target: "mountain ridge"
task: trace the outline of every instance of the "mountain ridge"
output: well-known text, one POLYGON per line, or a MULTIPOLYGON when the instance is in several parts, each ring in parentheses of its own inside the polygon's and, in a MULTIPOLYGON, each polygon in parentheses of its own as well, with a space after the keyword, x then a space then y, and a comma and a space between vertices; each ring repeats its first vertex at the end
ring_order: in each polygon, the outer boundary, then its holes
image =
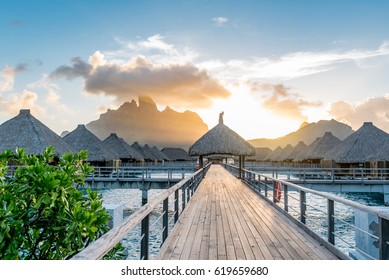
POLYGON ((255 147, 265 147, 269 148, 273 150, 279 146, 284 147, 289 144, 293 146, 297 145, 299 141, 303 141, 307 145, 309 145, 319 137, 323 136, 325 132, 332 132, 332 134, 341 140, 343 140, 354 132, 351 127, 346 124, 337 121, 333 119, 329 120, 321 120, 317 122, 309 123, 304 122, 299 129, 295 131, 280 137, 272 139, 266 138, 261 138, 251 139, 247 141, 255 147))
POLYGON ((86 126, 92 132, 102 140, 109 136, 111 133, 115 133, 120 137, 130 144, 136 141, 143 144, 147 144, 161 148, 172 146, 186 149, 205 133, 208 131, 208 127, 197 113, 187 110, 183 112, 178 112, 167 106, 164 110, 159 111, 155 102, 150 97, 144 96, 139 96, 138 105, 134 99, 129 102, 125 102, 117 110, 109 109, 100 115, 99 119, 89 122, 86 126))

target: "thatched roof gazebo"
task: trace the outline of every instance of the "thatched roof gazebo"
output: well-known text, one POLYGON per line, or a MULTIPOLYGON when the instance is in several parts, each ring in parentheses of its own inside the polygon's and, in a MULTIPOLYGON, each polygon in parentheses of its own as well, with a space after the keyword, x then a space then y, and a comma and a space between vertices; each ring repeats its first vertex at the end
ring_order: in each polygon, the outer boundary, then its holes
POLYGON ((147 158, 151 160, 152 161, 157 161, 159 160, 157 156, 153 153, 152 148, 147 144, 145 144, 142 148, 147 158))
POLYGON ((125 142, 123 138, 118 137, 116 133, 111 133, 110 136, 103 140, 103 144, 115 151, 119 158, 123 161, 141 161, 143 160, 143 156, 127 143, 125 142))
POLYGON ((100 139, 87 129, 85 125, 78 125, 77 128, 63 137, 64 141, 75 147, 78 151, 83 150, 88 150, 88 161, 95 165, 104 165, 111 160, 120 159, 116 152, 111 149, 107 148, 100 139))
POLYGON ((187 152, 182 148, 166 147, 162 149, 161 152, 165 154, 169 160, 174 161, 192 161, 193 159, 193 158, 189 156, 187 152))
POLYGON ((330 159, 334 160, 337 164, 360 164, 364 162, 370 155, 380 150, 385 143, 387 143, 389 136, 387 133, 378 128, 374 126, 372 122, 365 122, 361 128, 360 128, 332 149, 326 154, 326 159, 330 159))
POLYGON ((255 151, 254 147, 245 140, 239 135, 228 127, 223 123, 223 111, 219 116, 219 123, 201 137, 190 147, 188 152, 190 156, 199 156, 199 163, 201 168, 203 165, 203 156, 223 154, 224 155, 239 156, 239 168, 240 172, 239 177, 241 177, 242 164, 244 163, 244 157, 254 155, 255 151))
POLYGON ((24 148, 28 154, 35 154, 40 155, 47 146, 52 146, 57 154, 59 156, 69 151, 71 152, 75 152, 74 148, 53 131, 33 116, 31 114, 29 109, 21 109, 18 115, 0 125, 0 152, 7 150, 14 150, 17 148, 24 148))

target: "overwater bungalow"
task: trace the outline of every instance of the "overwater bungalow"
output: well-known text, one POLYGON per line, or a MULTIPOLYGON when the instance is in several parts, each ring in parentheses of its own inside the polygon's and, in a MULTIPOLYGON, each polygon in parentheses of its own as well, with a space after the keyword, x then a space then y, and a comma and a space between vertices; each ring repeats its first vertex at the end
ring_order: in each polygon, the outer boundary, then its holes
POLYGON ((389 135, 387 133, 373 125, 373 122, 365 122, 359 129, 349 136, 332 149, 326 154, 326 159, 334 160, 338 167, 346 168, 353 167, 363 167, 369 156, 381 150, 383 145, 387 143, 389 139, 389 135))
POLYGON ((151 158, 150 159, 150 155, 145 153, 145 151, 144 151, 142 146, 139 144, 140 143, 136 141, 130 146, 134 149, 140 154, 141 154, 145 162, 146 161, 152 161, 155 159, 151 158))
POLYGON ((86 128, 86 126, 79 124, 77 128, 69 133, 63 137, 63 140, 77 149, 77 151, 86 150, 88 151, 88 161, 91 165, 96 166, 108 166, 114 164, 114 160, 118 160, 119 157, 114 150, 107 148, 101 140, 86 128))
POLYGON ((74 152, 76 151, 74 147, 65 141, 53 131, 37 119, 31 114, 29 109, 21 109, 18 115, 0 125, 0 152, 7 150, 14 150, 17 148, 24 148, 28 154, 35 154, 40 155, 47 146, 52 146, 55 150, 56 154, 60 156, 69 151, 74 152))
POLYGON ((153 153, 153 154, 158 160, 159 161, 168 161, 169 159, 165 154, 160 151, 162 150, 160 150, 155 146, 154 145, 151 149, 153 153))
POLYGON ((272 153, 268 155, 265 159, 265 161, 269 161, 272 162, 276 161, 276 157, 277 159, 282 152, 283 150, 284 149, 280 146, 279 145, 276 149, 271 152, 272 153))
POLYGON ((150 161, 154 161, 155 162, 159 161, 159 159, 154 153, 152 150, 152 148, 147 144, 145 144, 142 148, 146 156, 150 161))
POLYGON ((255 155, 247 157, 247 161, 256 161, 261 162, 265 161, 268 156, 272 153, 272 150, 270 148, 264 147, 256 147, 255 150, 255 155))
POLYGON ((287 161, 288 159, 289 154, 293 151, 294 147, 290 144, 287 144, 282 150, 280 154, 273 160, 279 162, 287 161))
POLYGON ((298 160, 297 159, 306 151, 307 147, 307 146, 303 141, 299 141, 299 142, 288 155, 285 156, 285 161, 294 162, 298 162, 298 160))
POLYGON ((296 160, 298 160, 316 167, 332 167, 331 160, 325 162, 324 159, 329 151, 343 141, 336 137, 330 132, 326 132, 322 137, 319 137, 306 148, 304 153, 299 156, 296 160))
POLYGON ((115 151, 122 163, 123 164, 129 163, 137 161, 139 162, 144 160, 143 156, 126 142, 125 142, 123 138, 118 137, 116 133, 111 133, 107 138, 103 140, 103 144, 115 151))
POLYGON ((219 123, 214 127, 197 140, 189 149, 189 155, 194 156, 199 156, 199 164, 201 168, 203 165, 203 158, 208 156, 217 155, 224 155, 225 157, 232 156, 239 156, 239 161, 240 173, 244 165, 245 157, 247 156, 251 156, 255 154, 255 150, 253 146, 241 137, 241 136, 224 124, 223 119, 223 112, 219 116, 219 123))
POLYGON ((188 152, 183 149, 183 148, 166 147, 161 150, 161 152, 165 154, 170 161, 192 161, 193 159, 193 158, 189 156, 188 152))

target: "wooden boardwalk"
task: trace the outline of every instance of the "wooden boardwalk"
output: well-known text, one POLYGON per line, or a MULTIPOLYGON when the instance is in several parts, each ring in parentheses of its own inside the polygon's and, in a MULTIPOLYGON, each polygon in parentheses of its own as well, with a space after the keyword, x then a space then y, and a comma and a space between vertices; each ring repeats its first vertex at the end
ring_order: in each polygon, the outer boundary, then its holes
POLYGON ((259 259, 274 260, 295 259, 300 260, 323 259, 339 259, 315 240, 254 192, 247 186, 232 175, 220 165, 212 165, 175 227, 162 247, 157 259, 186 260, 196 259, 205 260, 218 260, 233 259, 252 260, 259 259))

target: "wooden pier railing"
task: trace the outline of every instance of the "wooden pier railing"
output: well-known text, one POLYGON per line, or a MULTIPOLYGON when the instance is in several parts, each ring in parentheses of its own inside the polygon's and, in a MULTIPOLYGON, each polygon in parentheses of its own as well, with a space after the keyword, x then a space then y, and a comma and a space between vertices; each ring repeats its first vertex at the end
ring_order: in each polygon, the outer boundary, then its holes
POLYGON ((145 260, 149 259, 149 243, 150 223, 149 218, 150 214, 158 208, 162 208, 161 219, 162 217, 162 226, 160 230, 163 244, 169 233, 169 220, 175 224, 184 209, 211 165, 207 165, 190 176, 182 180, 170 188, 160 193, 158 197, 149 202, 144 199, 144 205, 127 218, 122 224, 113 228, 108 232, 72 258, 72 260, 96 260, 101 259, 115 246, 124 239, 129 232, 139 225, 141 226, 140 240, 141 244, 140 259, 145 260), (169 198, 172 197, 174 211, 169 211, 169 198))
MULTIPOLYGON (((332 194, 321 192, 303 187, 299 185, 246 169, 243 169, 241 179, 249 186, 307 232, 316 238, 320 238, 327 242, 329 250, 334 247, 339 249, 338 242, 342 244, 341 248, 347 247, 366 259, 372 259, 389 260, 389 210, 383 211, 374 207, 363 205, 353 201, 348 200, 332 194), (345 221, 341 215, 343 211, 335 211, 337 206, 342 209, 347 208, 353 211, 360 211, 368 215, 374 216, 376 222, 372 222, 367 228, 358 227, 355 223, 355 218, 350 221, 345 221), (348 227, 364 241, 364 246, 368 243, 373 244, 372 248, 365 248, 358 246, 356 239, 351 243, 345 240, 342 230, 346 227, 348 227), (316 218, 321 215, 325 219, 318 224, 312 218, 316 218), (323 234, 318 233, 313 228, 313 226, 320 229, 323 234), (317 204, 320 198, 324 202, 322 205, 317 204), (313 197, 319 198, 316 201, 313 197)), ((226 169, 237 177, 239 173, 238 167, 231 165, 224 165, 226 169)))

